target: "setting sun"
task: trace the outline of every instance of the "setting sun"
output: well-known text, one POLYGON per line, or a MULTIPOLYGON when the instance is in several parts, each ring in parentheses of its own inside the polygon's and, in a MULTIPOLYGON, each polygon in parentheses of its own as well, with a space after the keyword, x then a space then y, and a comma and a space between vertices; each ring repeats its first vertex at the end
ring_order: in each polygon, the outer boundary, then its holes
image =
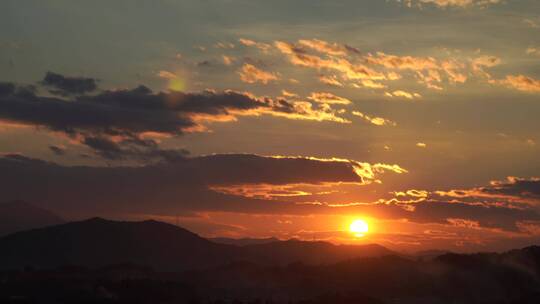
POLYGON ((369 230, 369 226, 367 222, 366 221, 361 219, 357 219, 352 222, 349 228, 349 230, 357 236, 362 236, 366 234, 369 230))

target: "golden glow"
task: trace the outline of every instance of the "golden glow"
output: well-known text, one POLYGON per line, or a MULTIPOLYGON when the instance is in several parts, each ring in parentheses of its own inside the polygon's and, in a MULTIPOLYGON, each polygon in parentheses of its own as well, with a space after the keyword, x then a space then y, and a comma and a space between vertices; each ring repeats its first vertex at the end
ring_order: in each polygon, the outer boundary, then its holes
POLYGON ((169 82, 168 86, 169 90, 174 91, 184 91, 185 89, 185 82, 181 79, 177 77, 177 78, 170 79, 169 82))
POLYGON ((355 234, 355 236, 360 237, 364 236, 369 230, 369 226, 367 222, 364 220, 360 219, 356 219, 350 224, 349 229, 351 233, 355 234))

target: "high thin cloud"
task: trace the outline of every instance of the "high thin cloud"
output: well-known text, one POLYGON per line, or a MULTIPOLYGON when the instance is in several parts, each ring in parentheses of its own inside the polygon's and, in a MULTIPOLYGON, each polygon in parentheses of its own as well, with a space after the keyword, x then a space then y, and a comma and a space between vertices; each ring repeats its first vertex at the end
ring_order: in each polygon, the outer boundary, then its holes
MULTIPOLYGON (((362 54, 359 50, 349 46, 316 39, 302 39, 295 43, 275 40, 274 45, 280 53, 286 56, 290 63, 296 66, 315 69, 328 75, 319 76, 319 81, 332 86, 340 87, 347 86, 377 90, 386 89, 390 86, 395 87, 399 84, 395 82, 406 77, 413 80, 429 89, 438 90, 443 90, 446 84, 455 85, 464 83, 472 76, 488 81, 492 77, 486 70, 500 64, 501 60, 495 56, 481 55, 471 58, 455 57, 446 55, 442 58, 387 54, 383 52, 369 53, 362 54)), ((393 91, 405 93, 404 89, 394 88, 393 91)))
POLYGON ((295 65, 319 69, 323 69, 340 73, 342 78, 349 80, 360 80, 364 79, 377 80, 381 80, 386 79, 385 75, 370 68, 362 64, 355 64, 344 58, 338 57, 331 57, 323 58, 319 56, 307 53, 301 46, 297 46, 293 44, 281 41, 276 41, 275 44, 276 48, 284 54, 288 56, 291 63, 295 65))
MULTIPOLYGON (((257 116, 263 114, 292 119, 349 123, 346 119, 339 117, 339 113, 325 104, 315 105, 309 102, 291 101, 281 98, 257 97, 248 93, 230 91, 218 92, 208 91, 200 93, 168 92, 153 92, 143 85, 133 89, 107 90, 92 95, 80 94, 65 98, 42 96, 32 89, 9 83, 0 83, 0 119, 23 124, 46 127, 53 131, 62 132, 99 152, 100 155, 110 158, 121 158, 122 154, 126 156, 140 154, 145 158, 154 155, 167 155, 173 151, 161 151, 155 141, 141 138, 145 133, 164 134, 172 136, 203 129, 205 121, 228 121, 235 120, 237 116, 257 116)), ((81 92, 70 87, 69 92, 81 92)), ((62 77, 62 79, 79 79, 62 77)), ((77 87, 69 80, 70 85, 77 87)), ((68 90, 64 83, 64 91, 68 90)), ((184 151, 178 151, 181 156, 184 151)))

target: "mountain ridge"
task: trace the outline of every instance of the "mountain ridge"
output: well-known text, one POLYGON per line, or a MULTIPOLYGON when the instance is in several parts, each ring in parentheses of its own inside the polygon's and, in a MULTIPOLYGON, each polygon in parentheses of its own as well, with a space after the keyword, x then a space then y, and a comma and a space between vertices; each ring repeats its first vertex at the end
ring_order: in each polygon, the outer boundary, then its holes
POLYGON ((215 243, 181 227, 153 220, 135 222, 123 221, 114 221, 96 217, 85 220, 19 232, 0 238, 0 268, 33 266, 41 268, 51 268, 64 265, 74 265, 94 267, 125 263, 134 263, 159 269, 182 270, 214 267, 225 264, 240 261, 254 262, 265 265, 282 265, 299 261, 311 264, 328 264, 352 258, 393 254, 393 252, 379 245, 335 245, 324 242, 311 242, 292 240, 242 246, 215 243))

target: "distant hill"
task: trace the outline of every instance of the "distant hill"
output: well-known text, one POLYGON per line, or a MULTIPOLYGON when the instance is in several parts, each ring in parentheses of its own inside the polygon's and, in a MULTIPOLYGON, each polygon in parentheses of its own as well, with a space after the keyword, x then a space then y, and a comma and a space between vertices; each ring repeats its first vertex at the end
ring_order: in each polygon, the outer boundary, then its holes
POLYGON ((265 238, 238 238, 240 239, 232 238, 217 237, 215 238, 209 238, 209 240, 216 243, 232 245, 243 246, 260 244, 264 244, 279 241, 279 239, 273 237, 265 238))
POLYGON ((431 260, 436 258, 442 255, 451 253, 453 253, 447 250, 425 250, 423 251, 419 251, 415 253, 414 252, 414 257, 425 260, 431 260))
POLYGON ((187 298, 200 299, 192 303, 235 303, 230 299, 245 299, 244 303, 266 303, 255 299, 270 299, 276 303, 320 304, 385 303, 471 303, 540 303, 540 247, 533 246, 501 253, 456 254, 432 252, 426 252, 430 258, 418 259, 398 255, 380 245, 334 245, 329 243, 291 240, 241 246, 215 243, 177 226, 154 221, 122 222, 94 218, 86 221, 70 223, 11 234, 0 239, 0 302, 22 296, 32 299, 52 299, 40 303, 55 303, 67 297, 80 299, 71 303, 94 303, 89 300, 111 295, 123 303, 159 303, 185 303, 187 298), (3 269, 20 269, 25 266, 34 266, 38 271, 27 268, 24 272, 1 271, 3 269), (57 268, 49 272, 41 268, 57 268), (56 267, 68 265, 84 267, 56 267), (93 289, 87 286, 102 286, 93 289))
POLYGON ((303 241, 292 239, 285 241, 279 241, 261 244, 250 245, 242 247, 247 255, 259 264, 271 264, 284 265, 294 262, 300 262, 311 265, 330 264, 353 259, 367 257, 374 257, 392 255, 397 255, 399 254, 377 244, 361 245, 335 245, 327 242, 317 241, 303 241))
POLYGON ((156 269, 173 271, 180 270, 209 268, 234 262, 249 262, 261 265, 280 265, 298 262, 313 264, 328 264, 359 257, 386 255, 392 252, 378 245, 352 246, 338 246, 323 242, 278 241, 262 244, 239 246, 214 243, 178 226, 155 221, 131 222, 121 222, 95 218, 84 221, 70 223, 12 234, 0 239, 0 269, 34 266, 40 268, 51 268, 64 265, 75 265, 91 267, 98 267, 115 264, 130 263, 152 267, 156 269))
POLYGON ((6 202, 0 203, 0 236, 4 236, 16 232, 65 223, 63 219, 48 210, 42 209, 23 201, 10 201, 6 202))
MULTIPOLYGON (((197 286, 205 286, 205 292, 217 294, 222 297, 249 295, 261 295, 268 297, 281 293, 291 297, 312 298, 325 294, 338 295, 353 295, 358 294, 377 299, 382 303, 468 303, 472 304, 485 303, 540 303, 540 247, 533 246, 504 253, 460 254, 449 253, 430 260, 417 260, 393 255, 387 256, 359 258, 328 265, 314 266, 298 263, 280 267, 263 267, 252 264, 237 264, 208 271, 198 277, 197 286)), ((337 296, 321 303, 372 303, 361 300, 341 302, 337 296)))
POLYGON ((75 265, 91 267, 98 267, 115 264, 130 263, 154 267, 160 269, 180 270, 188 268, 212 267, 229 261, 234 255, 235 247, 213 243, 187 230, 168 224, 155 221, 133 222, 123 222, 111 221, 99 218, 94 218, 85 221, 69 223, 35 230, 16 233, 0 239, 0 268, 22 267, 30 265, 42 268, 49 268, 64 265, 75 265))

